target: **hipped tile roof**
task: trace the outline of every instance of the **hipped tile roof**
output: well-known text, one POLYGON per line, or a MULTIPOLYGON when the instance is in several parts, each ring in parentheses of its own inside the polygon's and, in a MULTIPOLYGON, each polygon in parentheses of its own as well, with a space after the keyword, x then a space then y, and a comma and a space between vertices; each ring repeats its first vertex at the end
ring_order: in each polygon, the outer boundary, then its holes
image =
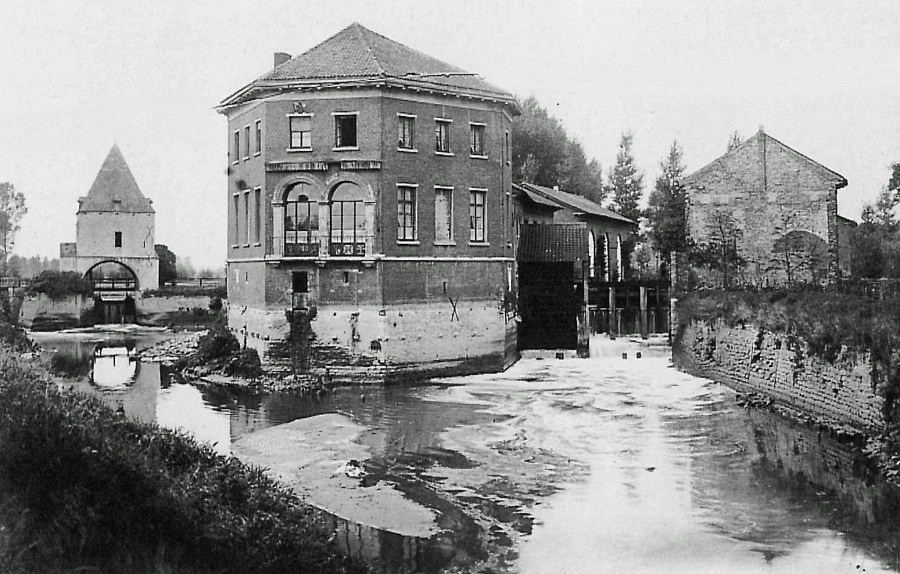
POLYGON ((349 87, 372 85, 391 85, 416 89, 440 91, 498 100, 511 106, 515 114, 519 112, 512 94, 485 81, 478 76, 424 54, 374 32, 357 23, 354 23, 316 46, 278 66, 224 100, 219 109, 253 99, 279 87, 301 88, 305 86, 349 87))
POLYGON ((79 212, 107 212, 154 213, 152 202, 142 194, 120 150, 117 145, 113 145, 98 173, 86 197, 79 198, 79 212))

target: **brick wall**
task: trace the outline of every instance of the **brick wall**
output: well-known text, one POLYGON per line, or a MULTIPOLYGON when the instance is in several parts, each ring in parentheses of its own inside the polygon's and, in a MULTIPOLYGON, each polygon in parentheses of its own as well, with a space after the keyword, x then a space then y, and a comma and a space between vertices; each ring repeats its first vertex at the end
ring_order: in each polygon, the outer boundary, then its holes
POLYGON ((874 388, 868 356, 855 363, 833 364, 809 355, 806 345, 800 339, 765 332, 751 325, 743 327, 729 327, 720 321, 713 324, 692 321, 674 341, 673 356, 677 366, 693 374, 725 383, 741 391, 762 393, 782 404, 831 423, 871 432, 880 430, 884 423, 882 412, 883 401, 874 388))

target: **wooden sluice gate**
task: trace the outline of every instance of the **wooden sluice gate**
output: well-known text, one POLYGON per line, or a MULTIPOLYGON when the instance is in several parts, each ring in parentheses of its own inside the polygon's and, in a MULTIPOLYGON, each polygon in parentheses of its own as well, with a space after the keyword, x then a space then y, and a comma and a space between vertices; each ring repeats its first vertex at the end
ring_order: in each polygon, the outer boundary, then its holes
POLYGON ((643 280, 612 282, 590 280, 589 285, 588 304, 591 333, 605 333, 612 337, 623 335, 640 335, 645 338, 651 334, 668 333, 670 324, 669 282, 662 280, 643 280))

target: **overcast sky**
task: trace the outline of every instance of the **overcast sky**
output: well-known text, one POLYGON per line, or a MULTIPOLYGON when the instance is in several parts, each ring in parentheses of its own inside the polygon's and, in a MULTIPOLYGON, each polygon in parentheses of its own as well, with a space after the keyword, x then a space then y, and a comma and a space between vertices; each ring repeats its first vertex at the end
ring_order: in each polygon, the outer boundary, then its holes
POLYGON ((900 158, 900 1, 662 1, 649 2, 555 1, 271 1, 74 1, 0 0, 0 181, 10 181, 25 195, 29 211, 23 222, 16 253, 57 257, 59 242, 74 241, 77 198, 86 194, 113 142, 119 144, 144 194, 155 202, 158 241, 201 268, 223 266, 225 255, 227 133, 225 118, 212 110, 223 98, 270 69, 275 50, 299 54, 356 21, 378 33, 481 76, 519 96, 535 95, 607 170, 614 160, 622 130, 634 134, 634 152, 648 191, 659 171, 658 164, 675 138, 682 144, 689 173, 724 153, 731 131, 750 137, 762 124, 770 135, 848 178, 850 186, 839 192, 841 214, 858 220, 861 205, 872 200, 889 178, 889 165, 900 158))

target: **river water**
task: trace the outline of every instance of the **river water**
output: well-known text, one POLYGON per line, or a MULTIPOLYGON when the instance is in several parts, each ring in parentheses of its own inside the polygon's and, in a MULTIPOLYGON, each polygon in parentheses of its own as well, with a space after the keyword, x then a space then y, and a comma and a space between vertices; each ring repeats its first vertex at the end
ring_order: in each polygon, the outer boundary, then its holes
POLYGON ((373 454, 359 488, 382 481, 437 513, 440 533, 429 539, 411 539, 334 518, 339 542, 347 551, 382 565, 386 572, 780 572, 900 572, 900 509, 896 494, 876 479, 852 448, 767 411, 740 408, 728 387, 673 370, 667 348, 594 338, 591 359, 522 360, 506 373, 444 379, 426 387, 340 388, 320 398, 287 393, 260 395, 178 382, 159 364, 133 361, 132 352, 168 336, 159 332, 133 331, 35 335, 40 345, 55 351, 57 368, 70 374, 73 389, 94 394, 139 419, 185 430, 227 455, 233 442, 250 432, 322 413, 344 413, 368 429, 359 439, 373 454))

